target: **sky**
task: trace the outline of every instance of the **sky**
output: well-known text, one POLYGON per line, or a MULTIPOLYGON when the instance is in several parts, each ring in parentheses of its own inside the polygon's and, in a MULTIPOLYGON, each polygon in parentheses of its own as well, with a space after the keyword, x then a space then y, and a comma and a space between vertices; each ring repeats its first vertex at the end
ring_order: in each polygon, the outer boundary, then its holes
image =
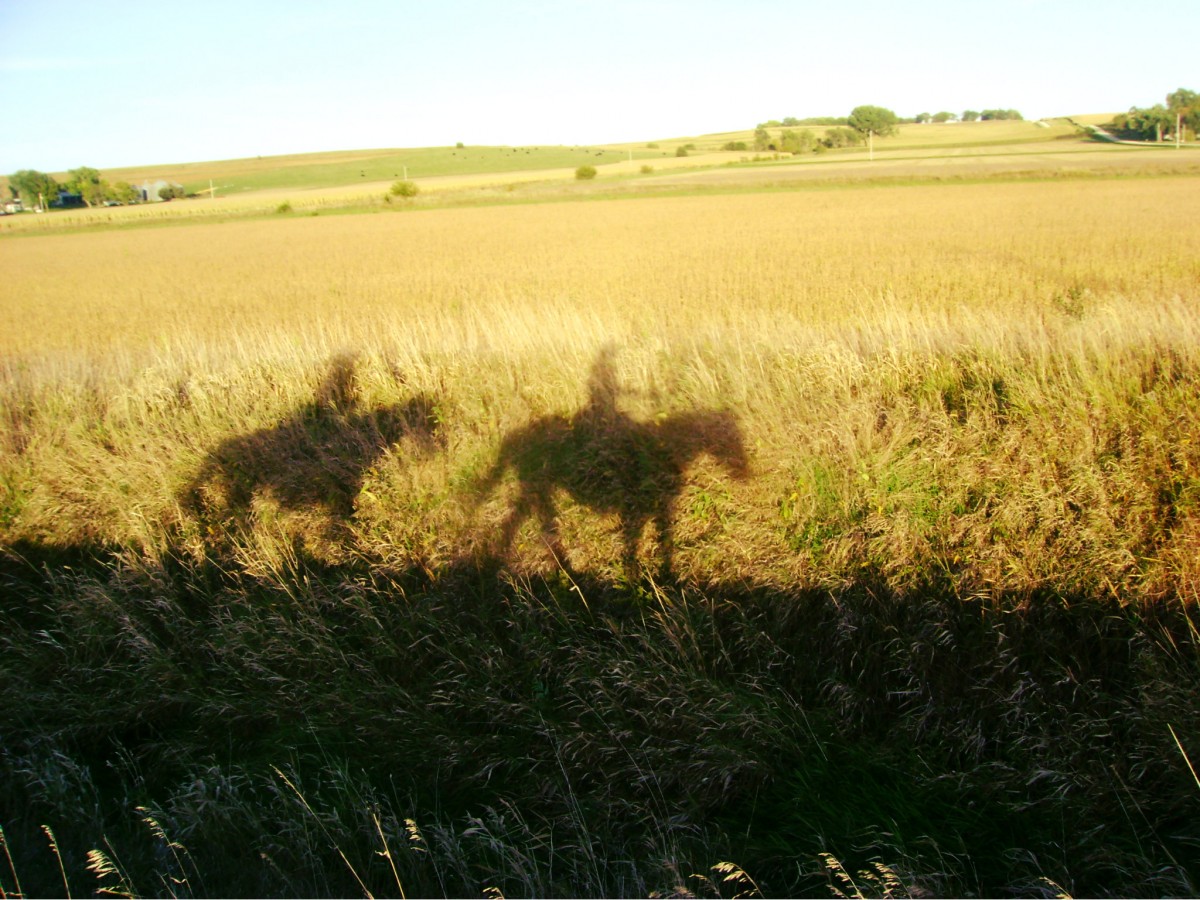
POLYGON ((899 115, 1012 107, 1030 118, 1124 110, 1157 103, 1176 88, 1200 89, 1192 37, 1200 31, 1198 0, 853 0, 737 0, 557 0, 392 0, 291 0, 0 0, 0 174, 30 168, 53 173, 84 165, 100 169, 320 151, 471 144, 534 145, 632 142, 745 129, 772 118, 844 115, 861 103, 889 107, 899 115))

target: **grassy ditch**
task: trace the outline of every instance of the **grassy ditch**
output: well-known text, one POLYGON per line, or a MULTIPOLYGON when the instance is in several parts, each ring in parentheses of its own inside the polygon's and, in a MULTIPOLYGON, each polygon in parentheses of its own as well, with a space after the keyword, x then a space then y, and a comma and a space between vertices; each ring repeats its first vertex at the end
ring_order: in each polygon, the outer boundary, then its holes
POLYGON ((5 553, 3 823, 13 868, 0 876, 9 895, 108 890, 145 895, 469 895, 474 894, 631 896, 656 892, 733 893, 712 867, 734 862, 765 895, 811 895, 842 887, 831 858, 867 893, 884 893, 871 878, 894 879, 893 895, 987 895, 1042 892, 1050 882, 1076 895, 1183 895, 1195 892, 1199 791, 1170 735, 1196 735, 1197 635, 1181 606, 1053 594, 965 599, 934 585, 902 596, 867 575, 838 591, 783 591, 751 585, 674 585, 625 589, 596 579, 524 578, 470 571, 429 574, 295 561, 276 583, 171 559, 153 563, 129 555, 21 546, 5 553))

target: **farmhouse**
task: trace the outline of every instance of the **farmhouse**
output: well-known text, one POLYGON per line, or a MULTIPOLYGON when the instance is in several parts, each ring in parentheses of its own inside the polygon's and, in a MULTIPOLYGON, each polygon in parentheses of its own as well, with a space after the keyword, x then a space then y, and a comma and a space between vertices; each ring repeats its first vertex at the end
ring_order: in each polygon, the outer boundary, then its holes
POLYGON ((159 192, 163 187, 182 187, 179 185, 161 179, 154 181, 145 181, 138 185, 134 185, 134 189, 137 193, 140 202, 162 202, 159 192))
POLYGON ((65 209, 78 208, 87 206, 81 194, 63 190, 57 192, 57 198, 51 201, 49 205, 53 208, 65 209))

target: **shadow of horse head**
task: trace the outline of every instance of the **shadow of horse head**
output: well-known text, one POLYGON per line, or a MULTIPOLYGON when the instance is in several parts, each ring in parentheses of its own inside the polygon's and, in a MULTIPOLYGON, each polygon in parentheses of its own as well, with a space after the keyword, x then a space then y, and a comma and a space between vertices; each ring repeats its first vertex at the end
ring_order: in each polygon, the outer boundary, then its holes
POLYGON ((355 385, 353 357, 343 356, 335 359, 312 400, 275 425, 228 438, 207 454, 192 479, 179 494, 180 507, 209 523, 219 519, 244 526, 250 520, 255 498, 268 498, 285 511, 318 511, 336 528, 353 517, 355 500, 363 486, 364 476, 396 444, 407 439, 422 453, 431 453, 443 445, 433 398, 420 393, 401 403, 368 408, 361 402, 355 385))
POLYGON ((563 566, 566 558, 559 540, 558 513, 553 494, 562 490, 576 502, 602 513, 617 515, 623 542, 623 562, 628 578, 636 577, 638 544, 647 524, 653 519, 657 530, 661 573, 668 577, 672 569, 674 511, 692 463, 702 456, 712 457, 736 479, 746 479, 751 469, 737 418, 727 410, 702 410, 686 412, 650 421, 639 421, 611 407, 588 405, 572 416, 554 415, 536 419, 508 434, 503 440, 495 462, 479 483, 481 501, 511 470, 517 478, 517 495, 499 531, 497 553, 507 560, 518 530, 527 518, 537 517, 546 544, 563 566))

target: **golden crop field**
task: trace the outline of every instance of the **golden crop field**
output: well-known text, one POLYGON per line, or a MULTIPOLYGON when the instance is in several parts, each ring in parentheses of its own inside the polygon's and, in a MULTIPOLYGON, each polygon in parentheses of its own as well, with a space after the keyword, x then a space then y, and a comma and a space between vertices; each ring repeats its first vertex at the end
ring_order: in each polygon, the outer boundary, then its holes
POLYGON ((302 218, 30 238, 0 244, 9 285, 0 312, 0 350, 11 368, 86 367, 89 377, 125 377, 146 366, 192 367, 194 358, 233 357, 242 365, 261 358, 260 348, 290 345, 304 362, 334 349, 462 355, 481 349, 509 356, 563 345, 587 352, 602 340, 655 343, 712 339, 772 353, 841 343, 856 351, 863 347, 921 347, 1041 339, 1057 296, 1079 291, 1093 307, 1152 319, 1171 301, 1191 295, 1198 273, 1188 204, 1200 180, 1190 179, 880 188, 864 191, 669 198, 613 203, 427 211, 415 215, 302 218))
MULTIPOLYGON (((0 315, 8 404, 29 403, 50 389, 120 395, 122 415, 146 417, 166 393, 230 379, 257 417, 269 419, 302 397, 326 360, 339 353, 358 354, 456 398, 455 424, 485 444, 525 414, 575 404, 599 347, 616 344, 629 405, 643 415, 687 403, 738 407, 769 468, 759 501, 773 510, 793 473, 796 429, 846 428, 827 400, 861 378, 882 384, 907 368, 978 355, 1032 376, 1047 365, 1105 367, 1127 355, 1174 353, 1191 364, 1198 346, 1194 302, 1200 274, 1188 199, 1200 196, 1200 178, 915 187, 426 211, 410 215, 300 218, 21 239, 0 245, 9 288, 0 315), (260 402, 245 378, 266 366, 280 399, 260 402)), ((121 476, 165 515, 173 498, 144 471, 121 476)), ((22 533, 48 528, 28 508, 8 526, 22 533)), ((746 538, 748 559, 766 558, 771 534, 746 538)), ((124 540, 124 528, 111 521, 105 528, 124 540)), ((44 496, 46 516, 63 510, 44 496)), ((211 436, 221 422, 197 422, 211 436)))
POLYGON ((85 876, 132 896, 134 882, 262 893, 464 895, 484 884, 522 895, 684 893, 682 872, 713 872, 709 887, 808 897, 829 885, 895 896, 1042 893, 1191 895, 1196 884, 1194 750, 1200 726, 1196 609, 1200 596, 1200 174, 1162 157, 1128 168, 1109 150, 1109 165, 1030 178, 1016 157, 908 185, 912 168, 858 170, 843 160, 836 181, 789 182, 778 174, 825 163, 690 173, 676 196, 569 183, 492 206, 441 206, 422 198, 400 211, 172 220, 163 226, 63 227, 0 236, 0 602, 0 724, 20 740, 0 755, 0 801, 37 812, 63 868, 29 839, 14 853, 32 895, 85 876))

